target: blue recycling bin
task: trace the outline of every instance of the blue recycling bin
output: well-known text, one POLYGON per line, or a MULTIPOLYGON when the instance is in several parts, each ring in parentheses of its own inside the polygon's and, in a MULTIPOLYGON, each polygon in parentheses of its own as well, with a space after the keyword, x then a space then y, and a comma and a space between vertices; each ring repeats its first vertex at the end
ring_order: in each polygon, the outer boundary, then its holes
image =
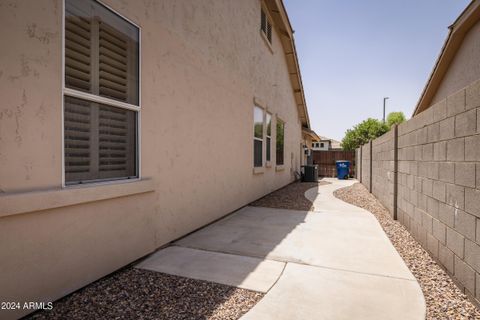
POLYGON ((349 178, 350 166, 350 161, 344 160, 338 160, 337 162, 336 160, 337 178, 340 179, 347 179, 349 178))

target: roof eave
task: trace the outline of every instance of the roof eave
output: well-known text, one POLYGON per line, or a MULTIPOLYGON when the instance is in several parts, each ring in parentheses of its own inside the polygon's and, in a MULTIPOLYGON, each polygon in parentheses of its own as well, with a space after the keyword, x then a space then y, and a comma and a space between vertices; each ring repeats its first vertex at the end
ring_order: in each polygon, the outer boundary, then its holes
POLYGON ((310 123, 303 86, 299 63, 294 40, 292 28, 285 8, 282 0, 264 0, 279 30, 279 34, 283 41, 281 41, 289 70, 290 77, 300 119, 303 127, 310 129, 310 123))
POLYGON ((304 134, 309 135, 312 139, 312 140, 316 142, 321 140, 321 139, 316 133, 316 132, 308 128, 304 127, 302 127, 302 131, 304 134))

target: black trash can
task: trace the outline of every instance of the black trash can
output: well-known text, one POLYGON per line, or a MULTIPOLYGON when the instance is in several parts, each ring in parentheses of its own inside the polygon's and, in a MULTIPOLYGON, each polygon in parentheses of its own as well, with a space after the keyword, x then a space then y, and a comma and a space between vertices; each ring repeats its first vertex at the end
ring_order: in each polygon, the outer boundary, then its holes
POLYGON ((318 180, 318 165, 306 165, 302 166, 302 182, 317 182, 318 180))

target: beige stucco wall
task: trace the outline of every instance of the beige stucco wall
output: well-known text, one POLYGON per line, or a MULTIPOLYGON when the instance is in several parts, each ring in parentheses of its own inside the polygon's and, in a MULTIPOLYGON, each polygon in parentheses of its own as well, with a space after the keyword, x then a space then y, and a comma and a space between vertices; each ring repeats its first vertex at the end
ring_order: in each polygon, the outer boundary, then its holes
POLYGON ((478 21, 466 35, 462 43, 448 69, 431 103, 434 104, 444 99, 448 96, 465 87, 480 78, 480 23, 478 21))
MULTIPOLYGON (((260 0, 233 1, 213 0, 209 1, 167 0, 142 3, 132 0, 105 2, 141 27, 141 177, 153 180, 152 187, 135 195, 124 195, 137 187, 133 181, 119 197, 97 201, 95 197, 88 201, 90 193, 114 194, 124 186, 87 186, 86 198, 77 203, 76 193, 69 192, 66 201, 58 201, 62 183, 62 0, 38 0, 34 1, 0 1, 0 37, 4 44, 0 58, 0 240, 0 301, 52 301, 145 255, 159 247, 236 209, 292 181, 301 161, 301 127, 284 56, 277 33, 273 34, 273 54, 259 34, 260 0), (253 174, 253 97, 261 99, 270 111, 286 122, 285 169, 279 172, 273 165, 262 174, 253 174), (36 202, 29 203, 31 208, 22 213, 17 206, 33 196, 56 208, 35 210, 36 202)), ((7 317, 17 317, 21 313, 9 313, 7 317)))

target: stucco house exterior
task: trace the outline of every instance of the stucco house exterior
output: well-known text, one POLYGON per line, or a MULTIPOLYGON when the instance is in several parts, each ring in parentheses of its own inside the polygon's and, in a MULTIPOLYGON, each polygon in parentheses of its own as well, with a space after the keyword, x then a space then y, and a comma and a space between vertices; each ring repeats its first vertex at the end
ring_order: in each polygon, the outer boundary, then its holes
MULTIPOLYGON (((305 146, 311 146, 310 126, 291 25, 281 0, 208 1, 162 0, 148 2, 107 0, 0 1, 0 36, 4 44, 0 58, 0 255, 0 301, 53 301, 126 265, 168 243, 294 181, 305 161, 305 146)), ((14 318, 35 310, 18 310, 5 316, 14 318)))

